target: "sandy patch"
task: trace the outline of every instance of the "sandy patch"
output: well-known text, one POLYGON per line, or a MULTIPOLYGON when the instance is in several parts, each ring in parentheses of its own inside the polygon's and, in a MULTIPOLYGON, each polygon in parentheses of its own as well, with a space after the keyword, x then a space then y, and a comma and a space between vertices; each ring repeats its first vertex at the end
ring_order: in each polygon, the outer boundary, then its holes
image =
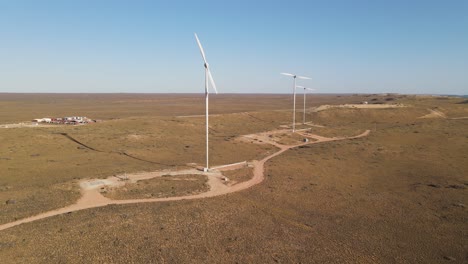
POLYGON ((20 122, 22 123, 4 124, 0 125, 0 128, 26 128, 43 127, 54 127, 58 125, 52 125, 42 124, 31 122, 20 122))
POLYGON ((431 112, 429 114, 419 117, 420 118, 447 118, 447 116, 442 112, 438 110, 432 109, 427 109, 431 112))
POLYGON ((338 108, 343 108, 370 109, 380 109, 397 108, 406 107, 405 105, 401 104, 344 104, 342 105, 322 105, 312 110, 312 112, 317 112, 324 111, 329 109, 338 108))

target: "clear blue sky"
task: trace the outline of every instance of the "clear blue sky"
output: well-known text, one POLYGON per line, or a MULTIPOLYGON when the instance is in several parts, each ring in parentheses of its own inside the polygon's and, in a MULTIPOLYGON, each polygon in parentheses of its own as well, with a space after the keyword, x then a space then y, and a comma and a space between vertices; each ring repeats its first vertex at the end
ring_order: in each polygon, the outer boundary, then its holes
POLYGON ((204 74, 202 61, 192 32, 197 32, 204 47, 220 92, 227 93, 290 93, 292 80, 279 72, 289 72, 312 77, 312 81, 301 81, 302 85, 309 86, 323 93, 363 93, 386 92, 413 93, 468 94, 468 0, 426 1, 409 0, 277 1, 220 1, 113 1, 107 0, 94 1, 76 0, 46 1, 0 0, 0 92, 203 92, 204 74))

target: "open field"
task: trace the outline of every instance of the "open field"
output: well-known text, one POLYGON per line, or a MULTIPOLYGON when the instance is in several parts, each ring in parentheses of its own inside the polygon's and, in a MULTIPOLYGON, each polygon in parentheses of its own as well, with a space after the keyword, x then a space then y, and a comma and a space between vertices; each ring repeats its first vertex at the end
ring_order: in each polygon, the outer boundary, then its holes
MULTIPOLYGON (((177 116, 204 115, 204 95, 200 94, 16 94, 0 93, 0 124, 15 123, 25 121, 30 121, 34 118, 52 116, 86 116, 90 118, 107 120, 147 116, 177 116)), ((219 113, 233 113, 251 111, 259 111, 285 109, 291 109, 291 95, 262 95, 222 94, 210 97, 210 112, 214 114, 219 113)), ((326 104, 359 103, 368 99, 367 95, 358 95, 350 97, 339 95, 316 95, 307 101, 311 107, 326 104)), ((383 96, 375 96, 380 100, 385 100, 383 96)))
MULTIPOLYGON (((246 190, 212 198, 127 205, 110 205, 47 218, 0 231, 0 258, 8 263, 61 262, 142 262, 146 263, 227 262, 303 262, 348 262, 371 263, 379 262, 438 263, 445 261, 468 262, 467 234, 468 176, 468 119, 453 119, 468 116, 468 105, 459 103, 464 99, 404 96, 361 95, 357 96, 309 96, 310 110, 321 104, 340 104, 361 102, 400 103, 407 107, 378 109, 336 108, 307 113, 307 120, 319 126, 309 126, 312 130, 303 132, 326 137, 354 136, 368 129, 372 130, 369 136, 349 141, 324 142, 291 149, 265 163, 265 181, 246 190), (444 115, 420 119, 435 109, 444 115)), ((114 175, 160 170, 181 170, 204 164, 204 117, 189 117, 203 112, 202 98, 197 96, 176 96, 100 95, 96 97, 56 95, 56 105, 40 95, 8 95, 0 105, 11 109, 11 116, 0 116, 0 123, 13 123, 32 119, 20 108, 30 104, 31 112, 41 115, 62 115, 68 101, 80 115, 105 120, 101 123, 75 127, 66 126, 0 129, 0 202, 0 223, 6 223, 74 203, 80 196, 78 182, 84 179, 105 178, 114 175), (172 105, 173 113, 160 105, 172 105)), ((217 165, 260 159, 278 151, 278 144, 300 143, 302 136, 277 134, 263 137, 260 132, 280 130, 290 125, 289 96, 244 96, 244 102, 225 96, 213 100, 213 113, 223 114, 211 118, 212 164, 217 165), (259 133, 259 138, 239 141, 240 136, 259 133)), ((182 192, 197 190, 204 181, 176 181, 177 187, 158 183, 163 177, 141 186, 127 186, 143 196, 162 189, 166 192, 173 187, 182 192)), ((234 180, 242 182, 251 179, 251 168, 224 172, 234 180)))
POLYGON ((223 176, 224 174, 229 180, 228 184, 235 184, 246 181, 252 178, 253 176, 253 169, 249 167, 245 167, 240 169, 227 171, 223 172, 223 176))
POLYGON ((163 177, 146 180, 138 181, 134 183, 127 183, 124 187, 110 188, 103 188, 104 196, 115 200, 124 199, 141 199, 146 198, 161 197, 184 196, 184 195, 200 193, 207 191, 209 186, 206 184, 207 180, 206 176, 200 175, 184 175, 167 177, 161 176, 163 177))

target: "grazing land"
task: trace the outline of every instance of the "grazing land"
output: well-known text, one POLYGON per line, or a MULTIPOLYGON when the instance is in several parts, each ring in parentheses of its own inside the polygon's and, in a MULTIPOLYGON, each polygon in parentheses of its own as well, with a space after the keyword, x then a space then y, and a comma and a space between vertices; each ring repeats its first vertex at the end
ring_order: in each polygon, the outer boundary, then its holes
MULTIPOLYGON (((383 263, 462 263, 468 261, 467 235, 468 173, 468 107, 462 98, 391 95, 308 95, 307 124, 298 124, 299 133, 290 134, 291 95, 224 95, 212 97, 210 127, 210 158, 213 166, 246 161, 258 161, 271 156, 264 164, 263 181, 256 182, 254 168, 247 166, 221 172, 228 180, 225 185, 233 190, 242 183, 257 182, 250 188, 202 199, 107 205, 49 217, 0 230, 0 258, 4 263, 79 262, 194 263, 257 263, 262 262, 299 263, 322 262, 383 263), (369 135, 354 139, 338 140, 358 135, 369 129, 369 135), (365 101, 370 104, 351 107, 365 101), (306 145, 302 140, 306 137, 311 139, 306 145)), ((0 106, 0 124, 20 123, 42 116, 90 116, 103 121, 84 126, 20 127, 0 128, 0 225, 72 205, 81 198, 80 182, 90 179, 104 181, 124 175, 141 175, 155 171, 188 171, 204 164, 204 103, 201 95, 83 95, 1 94, 0 106)), ((103 188, 104 196, 113 199, 132 199, 197 195, 207 191, 207 178, 201 174, 184 174, 135 181, 121 181, 121 186, 103 188)), ((298 111, 296 120, 302 120, 302 112, 298 111)))
POLYGON ((114 200, 125 199, 138 199, 158 197, 164 197, 181 196, 199 193, 207 191, 209 186, 206 184, 207 180, 206 176, 200 175, 184 175, 176 176, 164 175, 161 177, 147 180, 143 180, 132 183, 125 184, 124 187, 119 186, 116 188, 104 188, 102 191, 106 197, 108 197, 114 200))

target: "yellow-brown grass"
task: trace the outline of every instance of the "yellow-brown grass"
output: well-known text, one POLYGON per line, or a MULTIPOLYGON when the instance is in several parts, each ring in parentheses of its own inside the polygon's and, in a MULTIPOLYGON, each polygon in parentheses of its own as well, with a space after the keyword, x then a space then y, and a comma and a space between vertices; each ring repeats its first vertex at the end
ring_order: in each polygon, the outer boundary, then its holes
POLYGON ((207 177, 203 175, 180 175, 176 176, 158 177, 153 179, 137 181, 136 183, 126 183, 123 187, 107 188, 103 192, 104 196, 108 197, 114 200, 129 199, 133 199, 156 198, 165 197, 182 196, 199 193, 207 191, 209 187, 207 184, 207 177))
MULTIPOLYGON (((295 148, 267 162, 264 182, 248 190, 219 197, 199 200, 112 206, 80 211, 18 226, 0 232, 0 259, 6 263, 64 262, 68 263, 91 262, 180 263, 195 262, 216 263, 229 261, 243 263, 283 262, 288 263, 439 263, 453 259, 461 263, 466 259, 465 234, 467 213, 468 161, 467 121, 448 119, 465 115, 467 107, 460 99, 402 97, 396 101, 410 106, 397 109, 332 109, 308 115, 308 120, 325 127, 311 129, 324 136, 345 136, 372 129, 370 136, 356 140, 324 143, 295 148), (437 107, 447 115, 447 119, 419 119, 432 107, 437 107)), ((19 197, 16 204, 0 204, 2 223, 19 216, 25 216, 73 201, 77 196, 73 183, 75 179, 107 176, 127 172, 182 167, 188 162, 203 163, 203 118, 180 118, 166 117, 126 118, 82 127, 0 130, 2 145, 0 149, 0 199, 4 200, 19 197), (58 133, 63 133, 101 152, 87 148, 58 133), (126 153, 137 159, 121 154, 126 153)), ((212 117, 213 164, 222 164, 258 158, 270 151, 270 147, 231 140, 234 136, 275 129, 290 122, 290 111, 258 111, 254 113, 212 117)), ((352 103, 359 99, 385 101, 387 97, 371 95, 362 97, 346 96, 338 97, 336 103, 352 103)))

